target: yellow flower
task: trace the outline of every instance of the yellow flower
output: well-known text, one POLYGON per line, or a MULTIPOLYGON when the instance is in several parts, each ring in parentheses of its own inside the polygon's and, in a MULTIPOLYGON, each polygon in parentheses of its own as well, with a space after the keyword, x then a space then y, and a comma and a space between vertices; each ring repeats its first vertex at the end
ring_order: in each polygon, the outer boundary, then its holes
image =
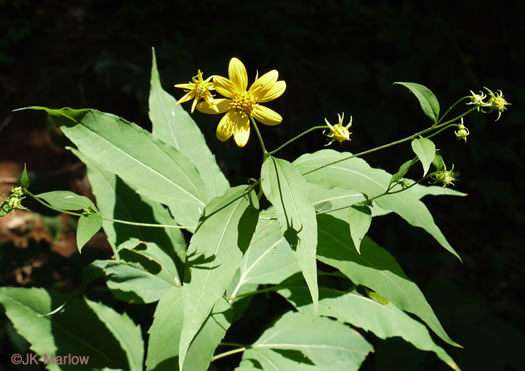
POLYGON ((217 108, 213 100, 213 97, 210 91, 214 89, 213 83, 210 81, 213 76, 208 77, 206 80, 203 80, 202 74, 200 70, 198 70, 198 75, 193 77, 191 82, 184 84, 176 84, 175 87, 185 89, 187 92, 182 98, 178 100, 177 104, 183 103, 193 99, 191 113, 193 113, 195 108, 197 104, 200 99, 204 99, 207 105, 213 109, 217 111, 217 108))
POLYGON ((217 138, 221 141, 226 141, 233 135, 236 144, 241 148, 245 146, 249 138, 250 132, 250 115, 261 123, 271 126, 277 125, 282 122, 282 117, 276 112, 260 104, 276 99, 284 93, 287 84, 283 81, 277 81, 279 71, 273 70, 258 78, 247 91, 248 81, 246 69, 242 62, 236 58, 231 58, 228 71, 229 79, 221 76, 214 76, 213 81, 216 91, 227 98, 213 100, 219 111, 213 110, 203 102, 197 105, 197 109, 202 112, 211 114, 220 113, 226 113, 219 122, 216 131, 217 138))
POLYGON ((331 125, 325 117, 325 122, 330 129, 330 133, 326 133, 324 134, 332 140, 324 146, 329 146, 336 140, 341 143, 345 141, 351 141, 350 137, 351 131, 350 133, 348 129, 352 126, 352 116, 349 122, 345 127, 343 124, 344 117, 344 113, 338 115, 339 120, 337 124, 331 125))
POLYGON ((457 125, 458 129, 459 130, 455 131, 455 135, 458 140, 464 140, 466 144, 468 135, 470 134, 469 129, 464 126, 464 121, 462 117, 461 120, 460 124, 457 125))

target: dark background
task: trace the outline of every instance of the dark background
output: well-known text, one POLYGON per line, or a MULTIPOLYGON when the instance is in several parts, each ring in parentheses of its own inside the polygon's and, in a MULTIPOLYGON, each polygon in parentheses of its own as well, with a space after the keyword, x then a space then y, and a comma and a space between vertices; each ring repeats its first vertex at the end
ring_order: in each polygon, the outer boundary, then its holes
MULTIPOLYGON (((434 139, 448 164, 461 172, 456 188, 469 194, 466 198, 441 197, 424 199, 436 221, 463 260, 463 265, 422 231, 415 230, 394 215, 374 219, 370 235, 395 255, 409 276, 420 285, 451 337, 466 349, 446 348, 464 370, 502 370, 525 369, 524 312, 519 299, 523 297, 523 229, 525 221, 522 178, 525 136, 523 48, 525 5, 519 1, 445 3, 433 1, 279 1, 271 2, 197 1, 119 1, 81 0, 75 2, 12 0, 0 0, 0 174, 3 178, 3 195, 7 195, 12 179, 27 161, 36 188, 82 190, 82 169, 77 160, 59 146, 61 139, 55 131, 48 132, 45 115, 30 112, 12 113, 12 109, 29 105, 87 107, 114 113, 149 129, 147 110, 152 47, 156 48, 157 60, 164 88, 178 98, 184 93, 172 84, 188 82, 199 67, 206 74, 226 75, 229 59, 235 55, 245 63, 250 79, 276 68, 288 87, 282 98, 267 104, 285 117, 281 126, 260 128, 269 150, 327 117, 333 124, 341 111, 353 116, 352 142, 332 147, 356 153, 409 135, 430 125, 414 97, 404 87, 391 85, 396 81, 418 82, 430 88, 438 96, 443 112, 460 97, 483 88, 502 89, 511 106, 496 123, 497 114, 472 114, 464 121, 471 133, 466 144, 456 140, 451 130, 434 139)), ((44 226, 36 224, 21 230, 0 229, 1 285, 70 288, 77 282, 79 268, 104 252, 91 243, 92 249, 81 257, 59 250, 57 242, 67 245, 68 223, 44 216, 44 226), (16 272, 30 264, 33 268, 21 278, 16 272), (39 227, 52 237, 38 237, 39 227), (35 256, 45 263, 35 265, 35 256)), ((194 117, 233 186, 258 176, 261 158, 255 134, 244 149, 237 148, 232 140, 222 144, 214 136, 219 117, 195 113, 194 117)), ((362 368, 372 370, 447 369, 432 356, 417 351, 400 341, 376 342, 376 353, 369 357, 362 368)), ((367 156, 367 162, 392 172, 412 156, 409 144, 367 156)), ((318 150, 328 141, 319 134, 311 134, 279 154, 290 162, 303 153, 318 150)), ((3 330, 0 340, 7 355, 20 344, 6 319, 0 319, 3 330)), ((252 331, 251 337, 258 337, 260 329, 232 329, 232 334, 252 331)), ((260 313, 271 312, 270 303, 258 302, 260 313)), ((225 360, 217 369, 229 369, 225 360)))

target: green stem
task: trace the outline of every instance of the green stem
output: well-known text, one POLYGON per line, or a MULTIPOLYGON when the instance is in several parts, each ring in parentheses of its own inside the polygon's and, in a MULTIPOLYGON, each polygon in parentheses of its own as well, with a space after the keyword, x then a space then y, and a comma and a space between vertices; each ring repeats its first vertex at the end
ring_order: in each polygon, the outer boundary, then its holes
POLYGON ((421 131, 409 136, 399 140, 368 150, 328 163, 308 171, 301 175, 306 175, 321 169, 353 158, 363 156, 375 152, 400 144, 407 142, 424 135, 435 130, 440 129, 445 126, 451 123, 456 121, 472 112, 472 111, 476 110, 476 107, 472 107, 472 108, 452 119, 438 125, 434 125, 421 131))
POLYGON ((323 129, 329 129, 329 127, 325 125, 321 126, 316 126, 309 129, 301 133, 295 137, 287 141, 287 142, 280 146, 276 149, 267 154, 272 155, 276 153, 288 145, 292 143, 303 136, 313 131, 323 129))
POLYGON ((235 354, 243 352, 247 349, 246 347, 242 347, 240 348, 234 349, 217 355, 212 358, 211 362, 215 361, 221 358, 222 358, 235 354))
POLYGON ((450 107, 441 117, 434 125, 437 126, 447 115, 454 107, 462 101, 470 98, 470 96, 464 96, 457 101, 451 106, 450 107))
MULTIPOLYGON (((102 219, 106 221, 123 224, 138 226, 151 227, 164 228, 187 229, 194 229, 194 227, 171 225, 159 224, 147 223, 133 222, 121 220, 117 219, 107 218, 101 215, 102 219)), ((42 201, 40 198, 33 194, 28 190, 24 188, 24 192, 39 203, 48 208, 57 212, 71 215, 74 216, 81 217, 84 215, 81 213, 73 212, 56 208, 52 206, 46 202, 42 201)))
POLYGON ((437 135, 443 131, 451 127, 458 127, 458 124, 450 124, 433 133, 426 137, 424 138, 428 139, 436 135, 437 135))
POLYGON ((263 153, 263 163, 264 161, 268 157, 268 153, 266 149, 265 145, 258 127, 252 115, 249 115, 249 117, 254 128, 258 137, 263 153))

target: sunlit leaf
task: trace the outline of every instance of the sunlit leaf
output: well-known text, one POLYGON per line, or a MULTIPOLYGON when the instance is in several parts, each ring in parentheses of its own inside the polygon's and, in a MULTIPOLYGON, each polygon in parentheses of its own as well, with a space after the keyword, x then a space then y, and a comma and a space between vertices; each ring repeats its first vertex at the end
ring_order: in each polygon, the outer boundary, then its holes
POLYGON ((349 208, 348 215, 348 219, 351 237, 355 247, 359 254, 360 248, 361 242, 363 238, 368 231, 370 227, 372 219, 372 214, 370 208, 367 206, 353 206, 349 208))
POLYGON ((190 343, 209 315, 213 307, 223 295, 239 266, 243 253, 248 247, 256 226, 258 217, 258 200, 254 191, 246 186, 239 186, 230 189, 222 196, 214 199, 206 206, 203 217, 191 240, 188 255, 187 269, 184 278, 183 294, 184 298, 184 321, 179 349, 179 365, 182 366, 190 343))
POLYGON ((72 192, 68 191, 52 191, 54 192, 49 192, 38 194, 35 196, 45 201, 52 206, 59 209, 64 210, 73 210, 71 211, 87 209, 94 206, 93 202, 86 197, 78 195, 72 192))
MULTIPOLYGON (((66 302, 66 297, 56 293, 48 292, 39 288, 13 288, 1 287, 0 292, 0 303, 4 306, 6 315, 12 323, 17 332, 29 342, 33 351, 40 355, 68 355, 89 356, 89 368, 133 369, 137 370, 142 369, 139 363, 143 354, 142 338, 138 329, 126 315, 121 315, 109 308, 105 311, 113 311, 109 316, 100 309, 101 304, 96 304, 91 308, 92 301, 76 299, 69 302, 61 312, 46 317, 46 315, 66 302), (125 341, 121 336, 129 336, 125 341)), ((50 365, 49 370, 60 370, 59 365, 50 365)))
POLYGON ((190 115, 179 105, 175 99, 162 88, 156 63, 155 51, 153 49, 153 56, 151 76, 151 84, 149 100, 149 116, 153 126, 152 132, 154 136, 171 145, 188 157, 198 170, 202 178, 206 180, 204 185, 206 189, 207 199, 210 200, 214 197, 222 195, 229 187, 228 181, 223 174, 217 164, 214 156, 210 151, 200 130, 190 115))
POLYGON ((420 84, 408 82, 395 82, 394 84, 402 85, 409 89, 417 98, 425 114, 434 122, 438 120, 440 108, 439 103, 437 99, 431 90, 424 86, 420 84))
POLYGON ((426 175, 435 156, 436 150, 435 144, 431 140, 424 138, 417 138, 412 141, 411 145, 414 152, 418 157, 423 167, 423 171, 424 171, 423 175, 426 175))
MULTIPOLYGON (((243 360, 254 360, 263 365, 268 362, 265 358, 266 350, 270 349, 288 360, 292 360, 300 366, 311 366, 318 370, 358 370, 361 364, 369 353, 373 351, 372 347, 361 335, 351 328, 339 322, 323 317, 318 317, 296 312, 288 312, 275 322, 272 327, 266 330, 256 342, 251 345, 251 351, 243 354, 243 360), (263 349, 264 353, 258 351, 263 349)), ((291 362, 279 362, 280 357, 272 357, 273 361, 269 363, 274 367, 262 369, 281 370, 288 370, 291 362)))
MULTIPOLYGON (((309 182, 329 187, 336 187, 366 193, 370 199, 385 192, 392 176, 383 170, 370 167, 365 161, 359 158, 346 159, 351 155, 331 150, 322 150, 311 154, 307 154, 298 158, 294 163, 309 182)), ((432 216, 424 204, 409 191, 378 197, 375 201, 382 209, 394 211, 412 225, 423 228, 430 234, 447 250, 459 258, 457 254, 435 223, 432 216)))
POLYGON ((119 176, 140 194, 151 200, 168 205, 178 223, 191 227, 196 227, 207 198, 203 182, 197 170, 185 155, 178 151, 173 147, 154 137, 148 132, 136 125, 114 115, 94 110, 75 110, 67 108, 57 110, 40 107, 30 107, 30 109, 45 110, 49 115, 67 118, 60 127, 66 136, 77 146, 79 151, 94 160, 106 170, 119 176))
POLYGON ((375 291, 403 310, 414 314, 420 318, 440 337, 449 344, 458 346, 446 333, 418 286, 408 278, 392 255, 374 243, 368 238, 364 238, 362 242, 361 255, 356 251, 349 233, 348 223, 327 215, 318 215, 319 234, 318 259, 324 263, 336 268, 354 283, 362 285, 375 291))
MULTIPOLYGON (((344 292, 335 289, 320 287, 319 315, 330 317, 374 333, 377 337, 384 339, 398 336, 421 350, 434 352, 441 360, 455 370, 459 370, 456 364, 443 348, 435 344, 426 327, 418 321, 413 319, 394 305, 390 304, 382 304, 361 295, 356 291, 344 292)), ((307 289, 300 276, 296 275, 283 283, 278 293, 282 295, 296 307, 300 312, 313 314, 313 309, 309 301, 307 289)))
POLYGON ((306 181, 295 167, 287 161, 269 156, 264 163, 261 172, 262 187, 266 196, 274 207, 283 235, 296 253, 297 259, 311 293, 314 307, 318 297, 316 260, 317 228, 314 208, 308 197, 306 181))
POLYGON ((78 250, 81 252, 82 247, 98 232, 102 226, 102 217, 98 214, 92 213, 94 214, 83 215, 79 218, 77 226, 77 232, 76 237, 78 250))

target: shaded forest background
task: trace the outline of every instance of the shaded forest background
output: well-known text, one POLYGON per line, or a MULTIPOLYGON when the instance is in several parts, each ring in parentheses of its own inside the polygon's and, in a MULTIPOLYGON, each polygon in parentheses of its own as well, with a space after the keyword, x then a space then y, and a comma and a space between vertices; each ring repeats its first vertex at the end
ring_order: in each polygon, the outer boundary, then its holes
MULTIPOLYGON (((150 129, 147 104, 152 46, 156 52, 163 87, 178 99, 184 94, 171 86, 189 81, 199 67, 204 73, 226 75, 229 59, 235 55, 243 61, 251 78, 276 68, 287 85, 285 95, 268 105, 283 115, 285 121, 275 128, 261 127, 267 146, 271 149, 307 128, 323 122, 326 116, 333 123, 341 111, 353 116, 352 140, 334 149, 359 152, 409 135, 430 125, 414 97, 405 88, 391 84, 396 81, 418 82, 427 86, 438 96, 443 112, 460 97, 483 88, 501 89, 511 105, 498 122, 495 115, 471 114, 465 122, 471 133, 466 144, 456 140, 451 130, 435 139, 446 161, 462 173, 456 188, 469 194, 467 198, 429 198, 424 200, 441 228, 463 260, 463 265, 430 238, 393 215, 375 219, 370 234, 375 241, 389 250, 422 289, 452 338, 466 349, 447 349, 464 370, 524 370, 524 311, 520 301, 525 296, 523 170, 525 148, 524 3, 519 1, 494 2, 459 2, 446 6, 434 1, 315 1, 235 2, 230 0, 189 2, 163 0, 114 2, 98 0, 58 1, 0 0, 0 194, 7 195, 26 161, 31 175, 33 192, 67 189, 89 194, 81 163, 64 148, 65 140, 47 124, 44 114, 28 112, 14 113, 10 110, 28 105, 86 107, 111 112, 150 129)), ((34 207, 44 214, 22 213, 0 221, 0 285, 37 286, 70 291, 79 284, 81 267, 98 257, 108 255, 103 235, 98 235, 81 256, 75 252, 73 221, 34 207)), ((233 186, 258 176, 261 157, 255 135, 243 150, 230 141, 223 144, 214 138, 218 116, 193 115, 233 186)), ((433 358, 396 339, 376 344, 376 353, 366 360, 364 370, 443 369, 433 358)), ((8 355, 27 346, 4 316, 0 316, 0 370, 10 368, 8 355)), ((395 173, 400 164, 412 157, 409 144, 365 157, 373 165, 395 173)), ((311 134, 279 154, 290 162, 302 153, 319 150, 328 140, 321 135, 311 134)), ((146 329, 153 308, 114 303, 117 310, 125 310, 146 329)), ((254 318, 281 303, 260 297, 254 306, 254 318)), ((231 333, 253 338, 261 334, 255 323, 251 328, 232 328, 231 333)), ((227 370, 232 366, 226 360, 216 368, 227 370)))

